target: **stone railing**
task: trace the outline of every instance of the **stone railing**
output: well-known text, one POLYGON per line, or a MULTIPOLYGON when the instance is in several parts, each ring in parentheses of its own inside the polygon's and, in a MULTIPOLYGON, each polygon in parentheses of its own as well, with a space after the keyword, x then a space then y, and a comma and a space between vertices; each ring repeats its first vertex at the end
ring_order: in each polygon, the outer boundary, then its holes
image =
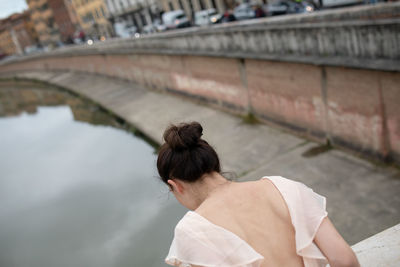
MULTIPOLYGON (((237 58, 273 60, 306 63, 331 66, 343 66, 394 71, 400 71, 400 3, 392 3, 373 6, 365 6, 317 12, 310 14, 285 16, 231 23, 202 28, 198 27, 129 39, 116 39, 101 43, 96 43, 91 46, 85 45, 63 48, 46 54, 45 56, 54 56, 100 54, 112 54, 141 53, 179 55, 190 55, 237 58)), ((40 56, 36 55, 23 58, 24 60, 40 56)))

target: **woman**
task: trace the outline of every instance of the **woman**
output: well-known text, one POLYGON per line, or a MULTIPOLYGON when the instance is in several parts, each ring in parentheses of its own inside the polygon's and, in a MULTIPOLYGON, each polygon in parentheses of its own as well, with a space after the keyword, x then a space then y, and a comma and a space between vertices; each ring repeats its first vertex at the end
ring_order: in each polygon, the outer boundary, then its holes
POLYGON ((160 149, 157 162, 158 171, 161 178, 170 188, 178 201, 189 210, 176 226, 174 239, 165 262, 171 265, 184 267, 189 266, 238 266, 253 267, 276 266, 325 266, 328 262, 332 267, 341 266, 359 266, 356 256, 328 219, 325 207, 325 198, 315 193, 303 184, 279 176, 265 177, 257 181, 247 182, 232 182, 222 176, 218 157, 215 151, 205 140, 201 139, 203 129, 198 122, 170 126, 164 133, 165 142, 160 149))

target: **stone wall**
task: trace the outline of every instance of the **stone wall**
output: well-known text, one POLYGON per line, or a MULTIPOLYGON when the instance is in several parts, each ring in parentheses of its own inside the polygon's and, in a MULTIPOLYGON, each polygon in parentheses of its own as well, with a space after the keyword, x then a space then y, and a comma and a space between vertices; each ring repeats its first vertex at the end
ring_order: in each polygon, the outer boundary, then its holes
POLYGON ((225 109, 242 114, 252 113, 265 122, 277 125, 322 142, 328 140, 334 145, 348 148, 382 158, 391 158, 400 163, 400 48, 400 20, 395 17, 400 13, 400 3, 367 7, 357 7, 349 10, 322 12, 307 16, 291 16, 277 19, 281 21, 278 25, 275 18, 202 29, 192 29, 156 35, 138 39, 114 40, 92 46, 80 46, 56 50, 49 53, 18 58, 0 63, 0 72, 11 72, 27 70, 57 70, 86 72, 115 77, 137 82, 146 86, 188 96, 225 109), (348 18, 347 22, 328 22, 323 20, 324 13, 328 17, 348 18), (378 14, 383 20, 363 20, 369 14, 371 18, 378 14), (291 25, 284 20, 308 22, 303 24, 291 25))

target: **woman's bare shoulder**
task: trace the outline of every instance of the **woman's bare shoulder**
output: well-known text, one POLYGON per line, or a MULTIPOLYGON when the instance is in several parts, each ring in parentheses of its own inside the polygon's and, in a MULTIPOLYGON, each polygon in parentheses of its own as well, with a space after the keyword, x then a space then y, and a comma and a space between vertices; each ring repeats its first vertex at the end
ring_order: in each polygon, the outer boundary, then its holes
POLYGON ((287 219, 288 214, 286 205, 279 191, 272 182, 266 179, 259 180, 233 183, 223 191, 220 192, 200 205, 196 212, 206 217, 213 218, 221 218, 235 214, 235 216, 242 217, 240 214, 244 216, 252 216, 255 214, 264 214, 267 210, 280 215, 279 217, 287 219))

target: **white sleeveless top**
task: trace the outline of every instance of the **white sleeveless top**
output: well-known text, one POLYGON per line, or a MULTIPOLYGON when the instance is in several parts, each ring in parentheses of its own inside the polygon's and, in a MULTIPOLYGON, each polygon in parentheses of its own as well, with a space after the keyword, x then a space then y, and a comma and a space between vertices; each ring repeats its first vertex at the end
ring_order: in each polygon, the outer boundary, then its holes
MULTIPOLYGON (((189 267, 193 265, 208 267, 259 267, 265 258, 257 252, 247 243, 235 234, 219 226, 212 223, 197 213, 189 210, 176 226, 174 236, 169 253, 165 260, 166 264, 182 267, 189 267)), ((301 183, 290 180, 280 176, 272 176, 268 177, 262 177, 270 180, 280 192, 284 199, 288 207, 292 223, 295 229, 296 253, 303 258, 305 267, 319 267, 327 265, 327 260, 313 241, 317 231, 323 219, 327 216, 326 207, 326 199, 301 183)))

